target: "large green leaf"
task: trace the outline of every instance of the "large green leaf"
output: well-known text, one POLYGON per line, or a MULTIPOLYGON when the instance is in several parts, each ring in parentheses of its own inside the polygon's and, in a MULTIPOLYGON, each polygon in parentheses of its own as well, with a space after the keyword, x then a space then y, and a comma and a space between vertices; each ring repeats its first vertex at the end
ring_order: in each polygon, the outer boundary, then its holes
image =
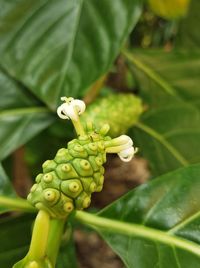
POLYGON ((77 218, 83 222, 89 224, 99 231, 103 237, 113 249, 122 259, 127 267, 134 268, 153 268, 157 267, 168 268, 198 268, 200 264, 200 231, 199 227, 200 221, 200 201, 199 197, 200 191, 200 164, 180 169, 164 175, 145 184, 130 192, 104 209, 96 216, 91 216, 87 213, 82 212, 77 214, 77 218))
POLYGON ((132 63, 133 69, 140 87, 140 92, 147 103, 155 106, 160 105, 159 101, 162 101, 161 106, 166 102, 165 99, 168 101, 168 96, 175 96, 184 100, 199 107, 200 107, 200 92, 199 88, 200 80, 200 50, 196 51, 186 50, 188 51, 175 50, 171 52, 166 52, 159 50, 133 50, 132 54, 126 54, 129 59, 132 63))
POLYGON ((40 98, 54 109, 61 95, 71 95, 75 96, 79 95, 102 74, 108 71, 113 61, 117 55, 123 43, 138 19, 141 11, 141 0, 113 0, 109 1, 105 0, 59 0, 55 1, 47 0, 41 0, 37 1, 27 0, 14 1, 0 0, 1 9, 0 20, 0 64, 8 73, 22 82, 40 98))
POLYGON ((0 235, 1 239, 0 248, 0 266, 3 268, 11 268, 14 263, 25 256, 28 250, 28 246, 30 242, 31 236, 30 229, 31 231, 31 225, 33 220, 33 216, 21 216, 23 217, 11 218, 2 218, 0 222, 0 235))
POLYGON ((67 241, 63 241, 61 245, 60 251, 59 252, 57 261, 56 266, 56 268, 66 268, 64 267, 71 268, 77 268, 77 264, 75 248, 73 237, 72 235, 67 241))
POLYGON ((177 48, 192 49, 192 50, 196 49, 199 50, 200 44, 200 39, 199 30, 198 26, 200 22, 200 12, 199 14, 200 6, 200 1, 196 0, 192 0, 190 6, 190 8, 188 14, 185 18, 181 20, 176 38, 175 44, 177 48))
MULTIPOLYGON (((14 196, 16 195, 14 190, 9 179, 6 174, 3 168, 1 162, 0 165, 0 196, 4 195, 5 196, 14 196)), ((4 209, 0 208, 0 213, 2 213, 2 211, 6 211, 4 209)))
MULTIPOLYGON (((24 216, 4 218, 0 219, 0 235, 1 239, 0 248, 0 267, 5 268, 11 268, 14 263, 23 258, 26 254, 28 250, 31 239, 31 231, 34 217, 31 215, 24 215, 24 216)), ((60 252, 58 257, 57 268, 63 268, 67 266, 69 268, 76 268, 76 263, 74 250, 74 246, 72 240, 69 240, 68 243, 64 241, 61 247, 60 252)))
POLYGON ((130 62, 140 89, 140 93, 143 98, 145 103, 148 105, 147 110, 143 115, 140 122, 130 133, 136 144, 140 148, 140 152, 149 160, 153 174, 161 174, 179 167, 188 165, 190 163, 196 163, 200 161, 200 115, 199 106, 200 102, 199 77, 200 57, 200 53, 185 53, 177 52, 169 53, 150 51, 143 52, 136 50, 132 55, 126 54, 130 62))
POLYGON ((1 92, 0 105, 0 145, 0 161, 6 157, 14 150, 26 142, 39 132, 44 129, 51 124, 54 120, 54 118, 49 110, 41 105, 34 97, 27 93, 27 92, 24 88, 3 72, 0 72, 0 88, 1 92))

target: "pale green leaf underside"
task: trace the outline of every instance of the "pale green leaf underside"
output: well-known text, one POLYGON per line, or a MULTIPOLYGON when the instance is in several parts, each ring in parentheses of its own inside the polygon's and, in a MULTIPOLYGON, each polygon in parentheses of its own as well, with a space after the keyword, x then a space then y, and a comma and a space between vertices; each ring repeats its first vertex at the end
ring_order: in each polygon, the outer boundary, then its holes
POLYGON ((197 52, 193 53, 185 52, 175 52, 167 53, 148 50, 143 52, 136 50, 131 54, 126 52, 124 54, 128 60, 139 84, 140 89, 140 93, 148 107, 142 118, 140 123, 130 132, 136 144, 140 149, 141 153, 150 161, 151 168, 154 174, 161 174, 181 166, 185 166, 191 163, 196 163, 200 161, 200 130, 199 98, 199 78, 200 54, 197 52))
MULTIPOLYGON (((134 71, 139 83, 140 83, 141 93, 147 102, 157 106, 159 102, 165 95, 167 99, 169 97, 166 95, 176 96, 185 101, 194 104, 199 108, 200 100, 200 93, 199 86, 200 78, 199 74, 200 64, 200 50, 190 51, 192 50, 179 50, 177 49, 170 52, 166 52, 159 50, 147 49, 149 50, 141 50, 137 49, 130 53, 124 52, 127 58, 133 65, 134 71)), ((164 103, 166 99, 162 99, 162 103, 164 103)))

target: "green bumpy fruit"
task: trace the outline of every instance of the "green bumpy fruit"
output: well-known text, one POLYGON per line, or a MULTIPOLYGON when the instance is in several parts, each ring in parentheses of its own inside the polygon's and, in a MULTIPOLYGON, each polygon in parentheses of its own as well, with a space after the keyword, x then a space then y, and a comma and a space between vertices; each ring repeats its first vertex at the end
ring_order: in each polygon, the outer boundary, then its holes
POLYGON ((37 208, 45 210, 53 217, 59 218, 63 218, 70 214, 75 208, 80 210, 88 207, 91 202, 91 193, 101 191, 103 187, 104 177, 104 170, 103 165, 106 160, 106 154, 104 144, 104 142, 112 139, 103 133, 96 133, 93 129, 88 130, 86 135, 77 138, 69 142, 67 148, 61 148, 57 153, 53 160, 48 160, 43 163, 43 172, 36 177, 36 183, 33 185, 27 198, 29 202, 37 208))
POLYGON ((108 135, 112 137, 116 137, 127 132, 127 130, 131 127, 138 121, 139 117, 143 111, 143 108, 141 99, 137 97, 132 94, 125 94, 121 93, 119 94, 112 94, 108 96, 97 99, 91 104, 87 106, 87 109, 84 114, 80 117, 82 123, 89 121, 94 122, 98 128, 102 127, 105 123, 109 124, 110 128, 108 135))

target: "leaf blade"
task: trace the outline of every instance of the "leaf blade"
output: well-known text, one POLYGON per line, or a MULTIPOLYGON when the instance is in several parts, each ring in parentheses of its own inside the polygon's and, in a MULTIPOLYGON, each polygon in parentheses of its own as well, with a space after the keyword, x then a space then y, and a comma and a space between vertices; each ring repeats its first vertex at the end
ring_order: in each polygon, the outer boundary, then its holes
POLYGON ((34 136, 47 127, 53 123, 54 117, 50 110, 41 105, 41 103, 30 94, 29 94, 25 88, 10 77, 7 74, 0 70, 0 86, 2 93, 2 97, 0 101, 0 126, 1 130, 0 135, 0 141, 1 145, 0 150, 0 160, 2 160, 8 156, 12 152, 17 148, 25 143, 34 136))
POLYGON ((80 96, 96 79, 109 70, 110 66, 120 50, 122 44, 137 21, 141 12, 141 0, 136 0, 133 2, 130 0, 103 1, 91 0, 87 1, 79 0, 74 1, 60 0, 55 2, 42 0, 36 2, 21 0, 18 2, 9 3, 4 0, 0 1, 5 10, 1 15, 1 21, 2 25, 0 35, 2 40, 0 48, 0 63, 10 75, 21 81, 25 85, 51 108, 55 109, 60 96, 67 95, 80 96))
POLYGON ((16 196, 16 194, 10 182, 8 177, 5 172, 1 163, 0 164, 0 196, 5 195, 5 196, 14 197, 16 196))
POLYGON ((99 231, 100 233, 117 254, 122 258, 127 267, 136 267, 141 268, 162 266, 165 267, 179 267, 184 268, 189 267, 193 268, 198 267, 200 259, 200 245, 199 243, 200 231, 195 229, 196 225, 191 225, 196 219, 195 214, 200 221, 199 214, 200 202, 198 197, 200 189, 199 175, 200 173, 200 165, 199 164, 184 168, 182 168, 161 176, 154 180, 139 187, 135 190, 133 190, 101 211, 94 219, 82 212, 78 215, 78 219, 85 223, 89 224, 99 231), (184 226, 189 226, 186 233, 180 231, 184 230, 184 226), (151 237, 142 229, 147 227, 146 231, 151 233, 151 237), (178 231, 174 233, 174 228, 179 225, 178 231), (182 222, 187 222, 185 225, 180 228, 182 222), (183 243, 187 244, 188 248, 184 248, 183 243), (196 230, 195 235, 188 237, 196 230), (129 227, 131 230, 131 239, 129 233, 129 227), (114 228, 119 224, 121 228, 114 228), (172 234, 169 230, 173 230, 172 234), (198 240, 194 238, 197 236, 198 240), (194 251, 193 245, 196 249, 194 251))
POLYGON ((140 125, 145 127, 133 128, 130 134, 138 147, 141 148, 141 154, 149 160, 153 175, 159 175, 189 163, 195 163, 199 162, 199 136, 200 132, 199 125, 200 121, 199 108, 199 76, 198 72, 199 60, 199 52, 189 52, 173 51, 170 53, 159 51, 145 50, 142 54, 140 50, 135 50, 134 60, 129 54, 129 60, 131 60, 131 67, 137 80, 141 95, 148 106, 146 111, 141 118, 140 125))

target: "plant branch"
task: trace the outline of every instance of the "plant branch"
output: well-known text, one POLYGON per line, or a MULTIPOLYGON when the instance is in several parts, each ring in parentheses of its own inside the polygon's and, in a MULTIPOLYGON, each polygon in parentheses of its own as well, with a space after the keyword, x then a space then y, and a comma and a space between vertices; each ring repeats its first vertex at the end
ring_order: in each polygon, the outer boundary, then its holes
POLYGON ((50 222, 50 226, 48 240, 47 246, 46 253, 54 268, 55 265, 60 245, 63 232, 65 221, 65 219, 52 219, 50 222))
POLYGON ((19 198, 13 198, 2 196, 0 196, 0 207, 4 207, 9 209, 12 210, 16 211, 31 212, 36 212, 37 210, 30 204, 25 199, 19 198))
POLYGON ((42 259, 45 257, 46 253, 46 249, 48 238, 50 222, 50 216, 46 211, 40 210, 37 215, 34 225, 30 247, 28 254, 29 258, 34 260, 37 259, 42 259))

